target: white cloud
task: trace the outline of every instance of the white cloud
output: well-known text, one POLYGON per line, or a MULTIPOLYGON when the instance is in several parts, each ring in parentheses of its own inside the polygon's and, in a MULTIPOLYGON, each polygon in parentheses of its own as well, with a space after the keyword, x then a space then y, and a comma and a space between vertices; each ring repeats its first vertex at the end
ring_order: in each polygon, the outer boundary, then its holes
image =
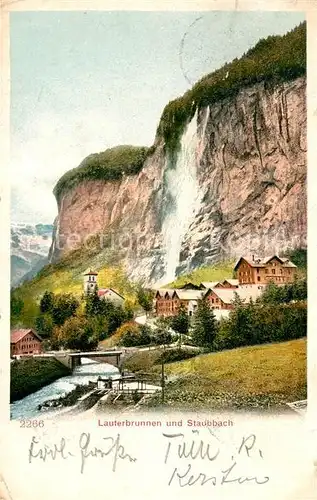
POLYGON ((52 112, 39 115, 22 133, 13 137, 11 151, 12 219, 16 221, 31 222, 52 222, 57 213, 56 203, 52 191, 57 180, 68 170, 77 166, 88 155, 118 144, 118 137, 124 142, 125 137, 129 138, 129 130, 118 130, 119 125, 117 121, 103 110, 95 109, 83 114, 75 111, 71 114, 63 115, 52 112))

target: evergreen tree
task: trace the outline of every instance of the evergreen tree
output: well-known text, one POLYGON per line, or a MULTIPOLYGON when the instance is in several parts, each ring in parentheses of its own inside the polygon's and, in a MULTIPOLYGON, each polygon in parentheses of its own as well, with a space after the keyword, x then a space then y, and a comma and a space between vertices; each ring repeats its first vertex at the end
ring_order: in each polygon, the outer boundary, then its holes
POLYGON ((92 293, 88 293, 86 296, 85 315, 88 317, 96 316, 100 314, 101 314, 101 310, 102 306, 101 301, 98 295, 98 291, 97 286, 94 291, 92 293))
POLYGON ((232 338, 234 342, 235 346, 251 345, 256 344, 255 315, 254 305, 252 299, 248 304, 244 305, 235 306, 234 310, 231 312, 230 316, 232 332, 232 338))
POLYGON ((47 291, 46 290, 42 297, 40 303, 40 312, 43 313, 51 313, 53 309, 54 305, 54 301, 55 297, 53 292, 47 291))
POLYGON ((18 317, 21 313, 24 307, 24 303, 21 297, 17 295, 14 291, 11 291, 11 301, 10 299, 11 315, 14 317, 18 317))
POLYGON ((214 342, 217 332, 217 325, 215 316, 213 310, 210 308, 207 297, 203 297, 202 299, 198 301, 198 305, 197 310, 194 316, 194 322, 192 336, 194 341, 196 345, 212 349, 214 342))
POLYGON ((189 325, 189 317, 185 308, 184 304, 181 304, 179 308, 178 307, 177 315, 172 318, 171 322, 171 326, 173 330, 179 334, 179 346, 181 346, 182 342, 182 335, 188 333, 189 325))
POLYGON ((269 304, 276 304, 281 303, 286 301, 286 293, 287 291, 285 287, 279 286, 274 283, 275 282, 270 282, 265 289, 259 299, 262 303, 269 304))
POLYGON ((137 289, 137 298, 140 305, 142 307, 146 314, 152 311, 153 309, 153 304, 154 294, 153 290, 148 289, 144 289, 140 284, 137 289))

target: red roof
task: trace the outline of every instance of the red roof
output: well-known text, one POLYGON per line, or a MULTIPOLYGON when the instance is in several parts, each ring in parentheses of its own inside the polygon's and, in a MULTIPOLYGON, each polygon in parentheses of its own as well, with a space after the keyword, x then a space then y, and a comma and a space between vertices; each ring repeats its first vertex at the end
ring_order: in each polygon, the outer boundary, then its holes
POLYGON ((15 344, 20 341, 23 337, 30 333, 37 337, 40 341, 42 341, 41 337, 37 334, 31 329, 17 329, 19 330, 15 330, 11 331, 11 343, 15 344))
POLYGON ((114 290, 110 288, 107 288, 103 289, 99 289, 98 292, 97 291, 99 297, 105 296, 106 295, 110 293, 111 292, 115 293, 115 294, 123 299, 125 298, 123 297, 119 294, 119 293, 114 290))

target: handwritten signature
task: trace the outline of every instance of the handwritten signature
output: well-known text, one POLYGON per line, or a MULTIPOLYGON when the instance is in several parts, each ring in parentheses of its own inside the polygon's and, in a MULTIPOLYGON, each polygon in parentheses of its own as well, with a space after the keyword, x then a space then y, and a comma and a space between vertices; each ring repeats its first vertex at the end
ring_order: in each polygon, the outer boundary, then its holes
POLYGON ((137 459, 126 453, 124 447, 120 441, 120 433, 115 438, 110 436, 102 438, 104 442, 104 447, 100 448, 92 445, 90 433, 83 432, 80 436, 77 449, 77 455, 75 450, 70 451, 64 437, 62 437, 59 443, 50 446, 41 442, 42 441, 34 436, 33 435, 28 452, 29 463, 33 463, 34 459, 39 459, 45 462, 49 460, 55 461, 58 458, 66 460, 72 457, 80 456, 80 472, 84 473, 86 463, 88 458, 103 458, 109 456, 111 459, 112 467, 112 471, 115 472, 117 467, 118 460, 123 460, 127 459, 130 462, 136 462, 137 459))
MULTIPOLYGON (((244 457, 248 459, 254 459, 255 455, 263 460, 263 451, 256 446, 257 439, 255 435, 251 434, 243 438, 236 449, 236 453, 231 456, 229 466, 222 467, 220 471, 214 470, 212 474, 193 470, 194 466, 193 462, 203 461, 208 464, 208 469, 212 464, 216 470, 217 460, 223 450, 222 444, 215 434, 209 429, 208 429, 212 437, 211 441, 202 439, 196 440, 186 441, 183 433, 179 433, 171 434, 163 433, 163 436, 168 439, 165 454, 164 463, 167 464, 171 458, 190 461, 185 467, 181 466, 174 467, 168 481, 169 486, 173 483, 181 487, 198 485, 203 486, 208 483, 214 486, 230 483, 235 483, 240 485, 244 483, 251 483, 260 485, 269 482, 269 476, 258 477, 255 475, 240 475, 239 468, 239 458, 244 457)), ((191 431, 198 435, 200 431, 191 431)))

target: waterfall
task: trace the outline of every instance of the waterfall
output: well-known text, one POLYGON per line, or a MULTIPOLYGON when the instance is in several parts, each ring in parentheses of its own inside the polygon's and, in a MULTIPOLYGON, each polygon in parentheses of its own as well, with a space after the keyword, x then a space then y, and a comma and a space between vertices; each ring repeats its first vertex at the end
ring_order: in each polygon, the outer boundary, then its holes
POLYGON ((199 189, 197 175, 197 153, 199 145, 199 140, 197 132, 197 117, 198 113, 197 110, 182 136, 180 145, 180 149, 174 162, 167 158, 165 178, 165 195, 166 215, 163 222, 162 229, 165 274, 161 281, 163 283, 167 283, 173 280, 175 276, 176 269, 179 263, 179 256, 181 249, 182 242, 193 219, 196 211, 199 205, 199 189))

